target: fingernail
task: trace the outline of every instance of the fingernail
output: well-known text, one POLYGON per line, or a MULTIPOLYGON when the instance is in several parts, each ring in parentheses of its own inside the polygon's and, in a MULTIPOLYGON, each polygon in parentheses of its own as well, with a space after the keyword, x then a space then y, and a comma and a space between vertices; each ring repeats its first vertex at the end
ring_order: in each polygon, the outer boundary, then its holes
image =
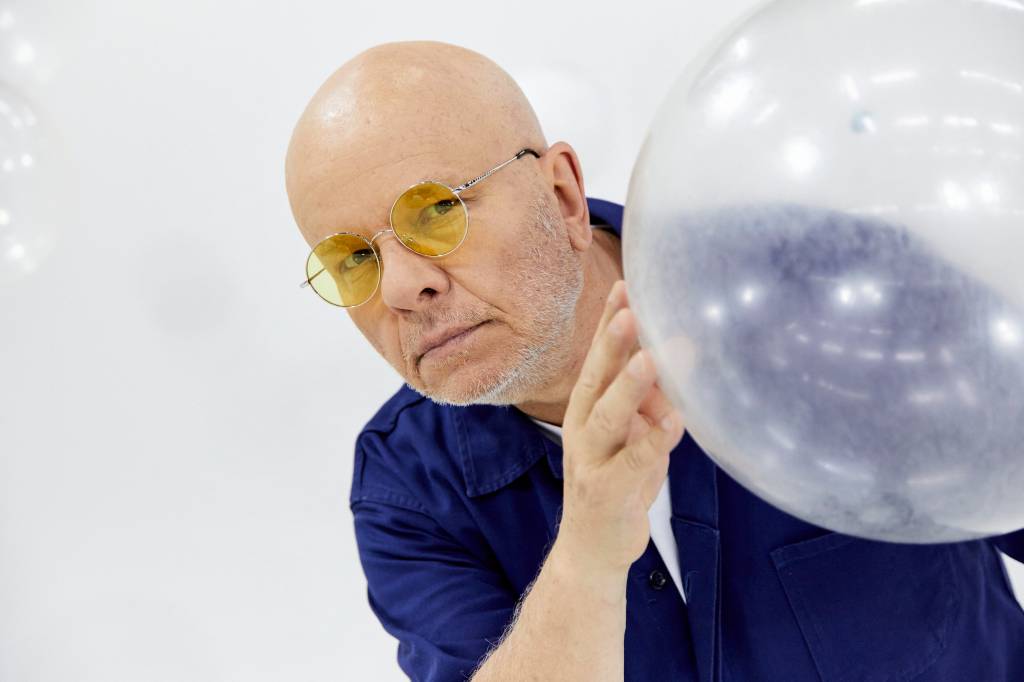
POLYGON ((638 378, 644 376, 645 365, 645 361, 640 351, 633 356, 628 365, 628 370, 631 375, 638 378))

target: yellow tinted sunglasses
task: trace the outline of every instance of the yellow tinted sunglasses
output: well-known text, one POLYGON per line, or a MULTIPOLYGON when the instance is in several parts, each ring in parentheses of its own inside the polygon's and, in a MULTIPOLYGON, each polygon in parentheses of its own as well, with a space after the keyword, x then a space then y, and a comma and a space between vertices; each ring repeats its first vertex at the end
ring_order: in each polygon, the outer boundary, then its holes
POLYGON ((430 257, 440 257, 451 253, 462 244, 468 234, 469 212, 459 194, 529 153, 540 159, 540 153, 525 147, 515 155, 481 175, 453 188, 437 181, 422 181, 405 190, 395 201, 390 212, 390 227, 381 230, 368 239, 357 234, 342 232, 327 237, 316 244, 306 260, 306 280, 300 286, 310 285, 323 300, 340 307, 354 307, 366 302, 373 296, 380 284, 382 264, 373 242, 384 233, 392 232, 401 244, 415 253, 430 257))

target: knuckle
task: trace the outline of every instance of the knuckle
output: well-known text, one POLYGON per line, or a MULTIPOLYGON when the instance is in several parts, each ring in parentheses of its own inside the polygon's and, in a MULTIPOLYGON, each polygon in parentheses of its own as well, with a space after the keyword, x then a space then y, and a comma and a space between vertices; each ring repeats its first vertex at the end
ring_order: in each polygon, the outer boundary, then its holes
POLYGON ((573 486, 573 497, 578 501, 582 503, 588 503, 593 496, 591 487, 585 477, 578 477, 573 486))
POLYGON ((591 423, 592 427, 603 434, 613 433, 616 429, 616 425, 606 410, 600 408, 595 409, 591 416, 591 423))
POLYGON ((647 457, 647 449, 642 442, 630 447, 626 448, 623 452, 627 466, 631 471, 638 473, 642 472, 646 469, 647 457))
POLYGON ((596 378, 588 374, 583 374, 577 381, 572 392, 573 394, 590 395, 595 395, 601 386, 596 378))
POLYGON ((636 376, 628 367, 621 371, 621 378, 624 388, 624 393, 632 400, 638 403, 646 396, 648 389, 646 378, 643 376, 636 376))
POLYGON ((590 477, 586 475, 576 466, 571 469, 566 470, 565 481, 565 491, 566 497, 572 500, 575 504, 585 506, 589 505, 594 499, 600 499, 600 496, 595 493, 594 484, 590 477))

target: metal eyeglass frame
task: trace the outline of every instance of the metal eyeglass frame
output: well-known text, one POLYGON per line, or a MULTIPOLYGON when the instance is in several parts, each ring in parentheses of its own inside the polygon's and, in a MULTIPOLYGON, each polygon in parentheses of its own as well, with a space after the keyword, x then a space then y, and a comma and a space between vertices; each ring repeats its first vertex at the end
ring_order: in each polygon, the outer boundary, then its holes
MULTIPOLYGON (((336 236, 343 235, 355 236, 366 242, 379 262, 379 257, 374 246, 375 239, 388 232, 394 233, 394 229, 391 223, 394 207, 402 197, 410 190, 424 184, 435 184, 444 187, 450 191, 458 198, 466 218, 466 230, 461 241, 446 253, 433 256, 417 252, 407 245, 400 237, 396 241, 415 254, 429 258, 440 258, 450 254, 460 247, 468 235, 469 227, 469 209, 462 200, 460 193, 472 187, 513 162, 522 158, 528 154, 532 155, 536 158, 541 158, 540 154, 531 148, 523 148, 511 158, 499 164, 481 175, 453 188, 444 183, 432 180, 423 180, 411 186, 399 194, 392 206, 389 216, 389 227, 379 230, 369 239, 357 234, 346 232, 335 233, 324 238, 312 249, 310 255, 314 252, 319 244, 336 236)), ((338 307, 351 308, 361 305, 372 299, 380 285, 380 277, 378 273, 377 286, 363 302, 349 306, 340 306, 320 296, 314 286, 313 289, 322 300, 338 307)), ((323 272, 323 268, 311 277, 307 275, 307 279, 300 284, 300 288, 311 286, 311 279, 323 272)), ((382 268, 382 262, 377 264, 382 268)))

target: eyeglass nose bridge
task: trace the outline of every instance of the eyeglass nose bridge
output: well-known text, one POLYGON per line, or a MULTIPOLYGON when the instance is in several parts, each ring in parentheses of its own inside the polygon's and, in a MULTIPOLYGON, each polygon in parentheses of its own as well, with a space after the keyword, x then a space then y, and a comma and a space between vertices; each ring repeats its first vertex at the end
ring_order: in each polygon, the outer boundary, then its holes
POLYGON ((400 243, 402 240, 398 238, 394 231, 393 227, 386 227, 388 228, 383 228, 370 237, 368 241, 371 246, 372 247, 377 239, 382 235, 390 231, 400 243))
POLYGON ((381 270, 383 270, 383 255, 380 250, 379 246, 375 245, 376 240, 383 235, 390 232, 392 235, 401 246, 410 252, 417 255, 423 256, 425 254, 420 254, 408 246, 399 236, 392 227, 387 227, 379 230, 366 240, 369 244, 372 250, 376 253, 381 270))

